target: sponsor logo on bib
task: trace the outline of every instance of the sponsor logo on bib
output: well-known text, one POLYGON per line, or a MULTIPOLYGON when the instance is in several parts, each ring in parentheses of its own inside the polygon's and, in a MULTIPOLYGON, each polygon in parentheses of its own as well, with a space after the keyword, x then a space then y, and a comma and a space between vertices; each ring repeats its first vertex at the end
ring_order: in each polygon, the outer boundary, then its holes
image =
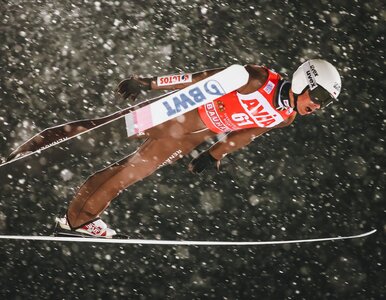
POLYGON ((268 94, 270 94, 274 88, 275 86, 275 84, 273 82, 269 81, 268 82, 264 88, 264 91, 268 94))
POLYGON ((245 110, 257 125, 259 127, 271 127, 275 126, 279 124, 284 120, 282 116, 272 107, 268 101, 260 92, 256 91, 253 95, 253 97, 249 96, 248 98, 244 98, 243 95, 238 95, 241 103, 245 110))
POLYGON ((175 84, 188 83, 192 82, 192 74, 188 73, 186 74, 169 75, 157 77, 157 85, 160 86, 164 86, 171 85, 175 84))

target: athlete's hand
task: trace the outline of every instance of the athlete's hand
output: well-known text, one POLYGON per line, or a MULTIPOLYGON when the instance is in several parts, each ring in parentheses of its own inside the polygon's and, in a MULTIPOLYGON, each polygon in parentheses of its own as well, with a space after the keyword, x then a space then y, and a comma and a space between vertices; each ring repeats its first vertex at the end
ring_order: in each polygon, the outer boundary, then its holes
POLYGON ((199 174, 203 172, 205 170, 212 167, 216 167, 218 171, 220 165, 220 161, 215 159, 212 155, 210 155, 209 151, 204 151, 197 157, 193 159, 190 163, 188 168, 191 172, 195 174, 199 174))
POLYGON ((119 83, 116 89, 116 93, 126 100, 127 99, 131 101, 134 101, 141 91, 150 90, 151 88, 151 78, 139 78, 141 77, 135 75, 131 75, 131 76, 125 79, 119 83))

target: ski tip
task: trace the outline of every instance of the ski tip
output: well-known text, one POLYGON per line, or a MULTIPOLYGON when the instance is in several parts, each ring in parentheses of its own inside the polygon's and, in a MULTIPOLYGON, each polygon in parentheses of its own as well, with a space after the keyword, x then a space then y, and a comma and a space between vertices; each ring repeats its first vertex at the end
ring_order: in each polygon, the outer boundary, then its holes
POLYGON ((249 74, 245 68, 245 67, 239 64, 234 64, 227 68, 227 70, 231 72, 236 72, 240 75, 244 75, 244 78, 245 76, 247 80, 249 78, 249 74))
POLYGON ((367 236, 372 234, 376 232, 377 230, 378 229, 374 229, 372 230, 362 234, 361 236, 367 236))

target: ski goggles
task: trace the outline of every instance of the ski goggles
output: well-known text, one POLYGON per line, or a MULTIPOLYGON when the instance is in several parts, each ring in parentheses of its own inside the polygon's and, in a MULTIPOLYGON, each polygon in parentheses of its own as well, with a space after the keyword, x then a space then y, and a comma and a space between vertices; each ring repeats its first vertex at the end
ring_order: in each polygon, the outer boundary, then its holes
POLYGON ((321 86, 318 85, 318 86, 311 90, 310 88, 309 90, 309 94, 311 99, 313 103, 320 105, 320 108, 324 108, 331 104, 332 102, 335 98, 326 90, 321 86))

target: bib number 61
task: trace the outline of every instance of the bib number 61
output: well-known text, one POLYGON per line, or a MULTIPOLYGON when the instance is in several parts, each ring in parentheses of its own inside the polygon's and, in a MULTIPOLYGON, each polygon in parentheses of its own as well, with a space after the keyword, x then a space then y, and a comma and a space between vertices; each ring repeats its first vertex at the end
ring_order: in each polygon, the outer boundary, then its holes
POLYGON ((232 120, 236 122, 238 126, 242 126, 251 125, 255 123, 251 120, 249 115, 245 113, 236 113, 231 116, 232 120))

